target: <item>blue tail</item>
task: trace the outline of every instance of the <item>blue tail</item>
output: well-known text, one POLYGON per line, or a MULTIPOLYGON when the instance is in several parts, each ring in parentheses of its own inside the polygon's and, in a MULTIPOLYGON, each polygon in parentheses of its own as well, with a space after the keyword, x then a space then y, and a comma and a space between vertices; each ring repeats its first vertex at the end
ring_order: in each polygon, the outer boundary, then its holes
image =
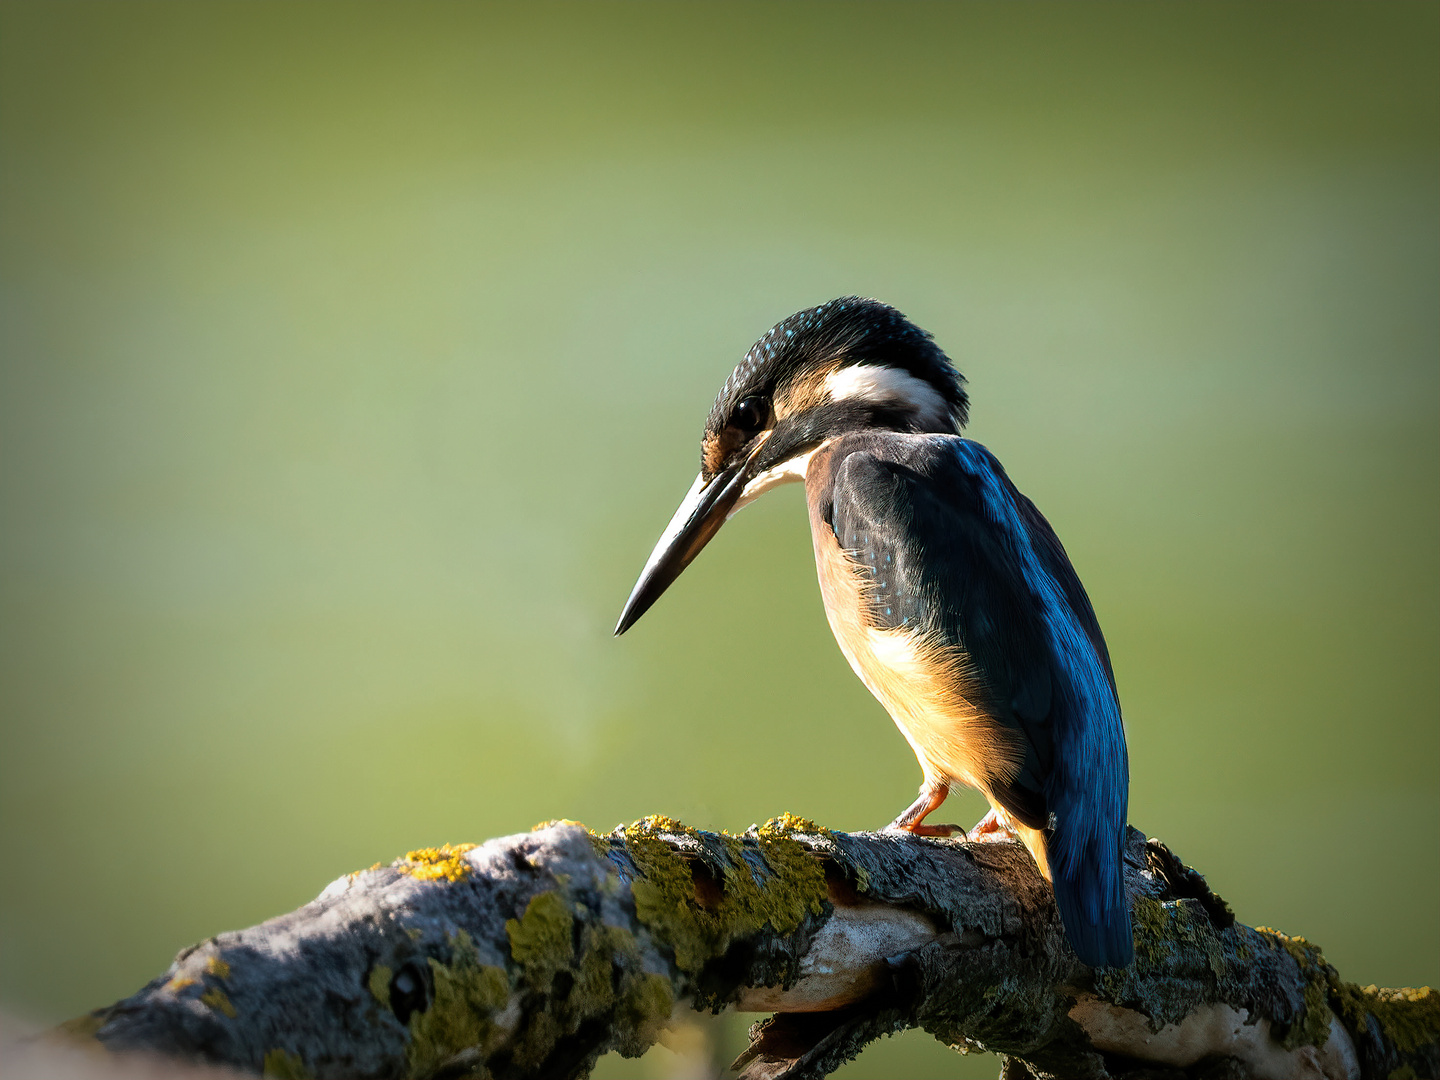
POLYGON ((1116 830, 1067 829, 1064 822, 1050 837, 1047 850, 1057 904, 1067 937, 1080 960, 1091 967, 1124 967, 1133 961, 1134 953, 1130 910, 1123 879, 1123 824, 1116 830))

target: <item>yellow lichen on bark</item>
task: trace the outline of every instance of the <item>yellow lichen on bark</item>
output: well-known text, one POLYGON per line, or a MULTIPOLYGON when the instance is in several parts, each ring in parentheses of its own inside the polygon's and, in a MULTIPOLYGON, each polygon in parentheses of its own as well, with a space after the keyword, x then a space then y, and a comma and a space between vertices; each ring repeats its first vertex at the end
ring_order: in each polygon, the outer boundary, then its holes
POLYGON ((395 864, 395 868, 406 875, 425 881, 442 880, 453 882, 461 881, 471 873, 472 868, 463 856, 478 845, 471 843, 452 845, 446 843, 437 848, 423 848, 410 851, 395 864))

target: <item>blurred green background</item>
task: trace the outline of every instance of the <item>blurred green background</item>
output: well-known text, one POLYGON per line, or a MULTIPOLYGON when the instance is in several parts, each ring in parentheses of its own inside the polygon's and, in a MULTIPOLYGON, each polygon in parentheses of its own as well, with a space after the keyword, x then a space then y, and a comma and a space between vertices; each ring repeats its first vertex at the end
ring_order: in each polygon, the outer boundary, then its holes
MULTIPOLYGON (((1090 592, 1111 645, 1130 737, 1133 821, 1202 869, 1243 918, 1318 940, 1345 977, 1384 984, 1440 983, 1440 498, 1440 8, 1433 4, 208 5, 7 4, 0 17, 0 1005, 47 1021, 130 994, 190 941, 297 907, 339 874, 429 843, 490 838, 563 815, 603 828, 654 811, 733 830, 788 809, 844 830, 879 826, 909 802, 920 775, 908 747, 838 654, 821 613, 800 490, 784 489, 743 512, 629 636, 609 636, 623 599, 696 467, 699 430, 717 387, 754 338, 791 311, 848 292, 883 297, 932 331, 972 382, 973 429, 1055 524, 1090 592)), ((994 1060, 964 1059, 915 1032, 867 1050, 846 1076, 994 1076, 994 1060)), ((663 1049, 642 1064, 602 1062, 609 1077, 681 1068, 663 1049)), ((979 797, 960 796, 946 817, 978 819, 979 797)))

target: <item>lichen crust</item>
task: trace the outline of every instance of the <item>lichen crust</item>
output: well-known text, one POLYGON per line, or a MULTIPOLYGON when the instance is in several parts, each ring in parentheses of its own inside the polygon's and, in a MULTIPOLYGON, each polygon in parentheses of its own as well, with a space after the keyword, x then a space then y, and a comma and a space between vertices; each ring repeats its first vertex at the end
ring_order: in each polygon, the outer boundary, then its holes
POLYGON ((808 915, 824 913, 827 893, 823 865, 793 834, 800 831, 818 831, 812 823, 788 816, 772 820, 755 830, 760 866, 747 857, 744 839, 727 835, 701 834, 668 817, 644 818, 623 829, 626 850, 642 876, 630 885, 638 917, 656 938, 672 949, 677 967, 693 976, 710 960, 723 955, 732 942, 754 935, 767 926, 780 935, 794 931, 808 915), (665 837, 692 842, 680 849, 665 837))
POLYGON ((204 992, 200 997, 200 1002, 221 1013, 230 1019, 236 1019, 238 1011, 223 990, 217 987, 212 987, 204 992))
POLYGON ((1256 927, 1256 931, 1276 947, 1284 948, 1296 961, 1306 979, 1305 999, 1306 1017, 1287 1034, 1286 1046, 1313 1041, 1313 1045, 1322 1046, 1328 1033, 1329 1011, 1333 1010, 1353 1034, 1368 1031, 1370 1017, 1376 1021, 1381 1031, 1401 1054, 1414 1054, 1436 1041, 1440 1028, 1440 996, 1431 987, 1407 988, 1383 988, 1373 985, 1364 987, 1341 979, 1336 969, 1327 962, 1320 947, 1302 937, 1292 937, 1270 927, 1256 927), (1295 1028, 1302 1028, 1299 1042, 1295 1042, 1295 1028), (1325 1027, 1321 1034, 1322 1017, 1325 1027))
POLYGON ((418 880, 458 882, 469 876, 472 871, 471 865, 463 856, 477 846, 471 842, 454 845, 446 843, 437 848, 423 848, 410 851, 401 859, 392 864, 396 870, 418 880))

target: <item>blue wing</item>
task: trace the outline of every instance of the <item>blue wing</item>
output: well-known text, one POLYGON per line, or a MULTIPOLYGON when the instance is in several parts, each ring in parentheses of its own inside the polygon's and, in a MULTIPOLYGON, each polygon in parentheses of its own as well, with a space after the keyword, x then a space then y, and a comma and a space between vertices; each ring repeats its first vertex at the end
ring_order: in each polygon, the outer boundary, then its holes
POLYGON ((1124 966, 1134 955, 1122 873, 1122 845, 1128 807, 1128 757, 1108 651, 1087 596, 1054 532, 1033 504, 1015 489, 997 460, 979 443, 955 436, 867 433, 847 437, 835 445, 825 516, 841 545, 870 567, 874 577, 872 625, 915 628, 962 648, 982 680, 987 713, 1023 736, 1026 757, 1010 782, 992 788, 991 795, 1016 821, 1046 832, 1046 849, 1060 913, 1077 954, 1091 966, 1124 966))

